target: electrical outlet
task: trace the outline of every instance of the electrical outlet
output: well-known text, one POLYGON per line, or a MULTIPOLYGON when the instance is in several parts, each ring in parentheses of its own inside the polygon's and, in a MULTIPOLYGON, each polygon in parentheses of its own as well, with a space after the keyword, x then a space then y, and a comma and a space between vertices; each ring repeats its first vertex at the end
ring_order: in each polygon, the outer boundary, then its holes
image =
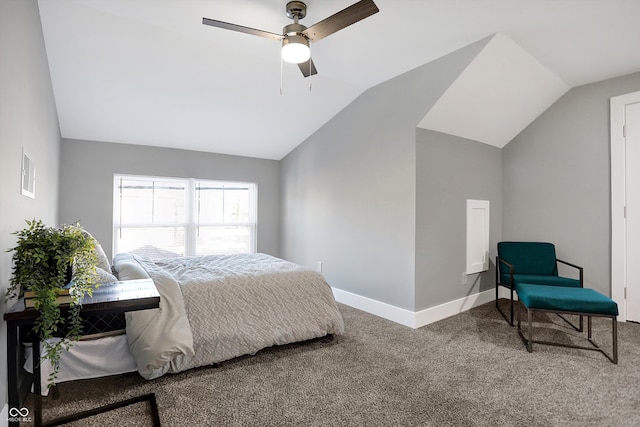
POLYGON ((462 276, 462 285, 467 285, 467 277, 468 277, 465 271, 464 273, 463 271, 462 276))
POLYGON ((318 261, 317 264, 317 270, 318 272, 322 272, 322 262, 318 261))

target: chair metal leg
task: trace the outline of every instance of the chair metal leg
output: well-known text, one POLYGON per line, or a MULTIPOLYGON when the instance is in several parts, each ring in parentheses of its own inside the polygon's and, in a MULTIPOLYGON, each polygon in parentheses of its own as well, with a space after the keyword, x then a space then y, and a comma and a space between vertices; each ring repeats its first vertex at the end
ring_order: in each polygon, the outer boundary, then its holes
MULTIPOLYGON (((535 341, 536 343, 541 344, 573 348, 596 351, 600 352, 612 362, 618 364, 618 348, 617 325, 616 316, 592 314, 581 312, 562 312, 565 314, 582 315, 587 317, 587 341, 593 346, 589 347, 579 345, 565 344, 557 342, 541 341, 535 341), (592 338, 593 332, 592 317, 611 317, 612 321, 612 342, 613 346, 611 354, 607 354, 592 338)), ((527 310, 527 330, 526 337, 521 328, 521 309, 516 309, 517 317, 517 332, 526 347, 528 352, 532 353, 532 346, 534 342, 533 337, 533 311, 540 311, 561 314, 553 310, 537 309, 530 309, 524 306, 527 310)))
POLYGON ((515 288, 511 287, 510 292, 510 325, 513 326, 514 324, 514 289, 515 288))
POLYGON ((583 317, 581 314, 579 317, 579 332, 583 332, 584 328, 583 330, 583 317))
POLYGON ((532 353, 532 346, 533 342, 532 335, 533 331, 532 330, 532 315, 531 311, 527 307, 528 325, 528 339, 527 348, 528 352, 532 353))
POLYGON ((616 364, 618 363, 618 352, 617 331, 617 321, 616 317, 613 317, 612 319, 613 325, 612 323, 613 353, 613 363, 616 364))
POLYGON ((496 296, 495 305, 496 309, 508 323, 512 326, 514 326, 514 293, 515 289, 509 288, 508 286, 496 284, 496 296), (498 302, 499 300, 499 286, 504 286, 510 289, 510 318, 506 311, 501 310, 498 302))
POLYGON ((521 328, 521 317, 522 307, 519 306, 516 310, 516 316, 517 332, 523 343, 526 347, 528 347, 528 343, 527 339, 524 335, 521 328))
POLYGON ((583 315, 579 315, 579 322, 578 326, 575 325, 562 314, 558 313, 555 314, 559 317, 574 329, 579 332, 583 332, 584 331, 583 320, 583 315))

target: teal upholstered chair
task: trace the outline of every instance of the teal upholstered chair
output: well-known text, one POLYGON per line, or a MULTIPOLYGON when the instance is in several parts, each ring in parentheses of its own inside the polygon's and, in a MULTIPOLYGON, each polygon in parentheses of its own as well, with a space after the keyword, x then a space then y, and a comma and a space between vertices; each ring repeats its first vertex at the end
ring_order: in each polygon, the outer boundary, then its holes
MULTIPOLYGON (((525 283, 543 285, 567 287, 583 287, 583 268, 556 258, 555 246, 551 243, 541 242, 499 242, 497 246, 496 269, 496 308, 513 327, 514 323, 514 292, 518 283, 525 283), (500 309, 498 305, 498 294, 500 285, 510 290, 510 319, 500 309), (579 270, 579 279, 575 279, 558 276, 558 263, 564 264, 579 270)), ((582 330, 582 317, 581 317, 579 330, 582 330)))

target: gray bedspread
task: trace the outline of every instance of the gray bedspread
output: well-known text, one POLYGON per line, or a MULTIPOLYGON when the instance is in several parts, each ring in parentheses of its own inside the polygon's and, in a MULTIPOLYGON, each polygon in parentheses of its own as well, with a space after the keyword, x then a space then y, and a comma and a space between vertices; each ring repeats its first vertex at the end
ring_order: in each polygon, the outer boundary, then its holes
POLYGON ((332 290, 321 274, 287 261, 264 254, 249 254, 170 258, 156 261, 145 260, 125 254, 114 257, 114 266, 121 280, 139 278, 144 275, 153 279, 161 295, 161 310, 127 313, 127 331, 130 347, 142 376, 149 379, 157 377, 167 372, 175 372, 228 360, 235 357, 256 352, 263 348, 306 340, 331 334, 341 334, 344 330, 344 324, 335 302, 332 290), (173 336, 167 336, 166 331, 172 331, 173 336))

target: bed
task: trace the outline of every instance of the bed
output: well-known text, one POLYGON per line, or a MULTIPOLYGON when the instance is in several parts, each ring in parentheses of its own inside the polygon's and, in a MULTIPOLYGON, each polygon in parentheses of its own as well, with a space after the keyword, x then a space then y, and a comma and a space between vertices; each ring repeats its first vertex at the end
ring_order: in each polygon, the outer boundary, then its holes
MULTIPOLYGON (((99 376, 125 372, 133 367, 146 379, 154 379, 166 374, 214 364, 248 354, 253 354, 263 348, 303 341, 328 335, 341 334, 344 330, 343 320, 338 310, 331 288, 321 274, 293 263, 265 254, 247 254, 151 259, 129 254, 115 255, 112 269, 119 281, 152 278, 161 296, 160 309, 126 313, 126 335, 106 337, 77 343, 70 349, 69 360, 61 360, 61 369, 58 382, 75 379, 92 377, 92 370, 99 376), (107 348, 121 347, 120 363, 110 373, 110 367, 94 368, 101 365, 98 354, 107 348), (73 370, 80 371, 80 376, 68 371, 66 365, 74 366, 73 370), (87 369, 80 369, 83 360, 87 360, 87 369)), ((43 379, 48 368, 43 364, 43 379)))

